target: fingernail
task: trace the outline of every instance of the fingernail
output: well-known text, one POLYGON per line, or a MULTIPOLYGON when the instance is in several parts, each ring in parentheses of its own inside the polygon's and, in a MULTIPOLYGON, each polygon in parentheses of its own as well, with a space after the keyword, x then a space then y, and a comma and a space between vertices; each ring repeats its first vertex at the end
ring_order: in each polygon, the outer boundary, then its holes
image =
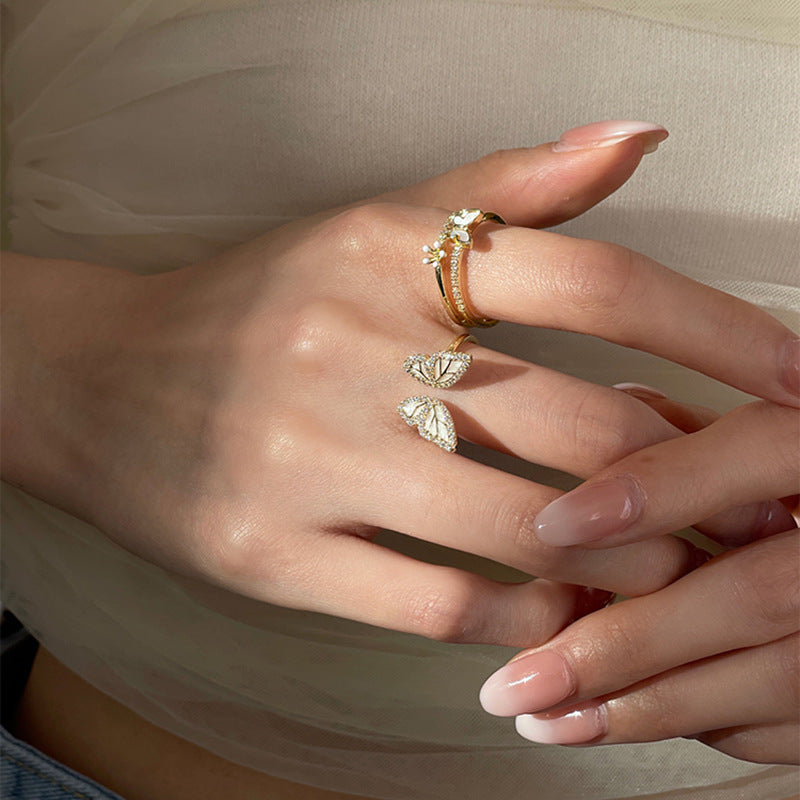
POLYGON ((579 544, 603 538, 626 529, 639 517, 643 506, 642 492, 631 478, 621 477, 581 486, 553 501, 538 514, 533 523, 536 537, 543 543, 558 546, 579 544))
POLYGON ((624 382, 622 383, 614 384, 612 388, 632 394, 638 394, 658 398, 666 399, 667 395, 655 388, 647 385, 633 382, 624 382))
POLYGON ((777 533, 789 530, 794 526, 794 518, 785 506, 778 500, 762 502, 756 513, 756 518, 747 542, 769 537, 777 533))
POLYGON ((570 711, 558 711, 539 714, 524 714, 516 718, 516 730, 523 738, 543 744, 577 744, 593 741, 607 733, 607 713, 604 705, 598 702, 592 702, 570 711))
POLYGON ((481 705, 488 713, 499 716, 513 716, 536 710, 549 708, 573 693, 575 683, 567 664, 561 656, 553 651, 543 651, 523 656, 513 660, 489 677, 481 688, 479 697, 481 705))
POLYGON ((668 131, 662 126, 652 123, 636 121, 613 120, 593 123, 571 129, 562 134, 558 142, 552 145, 553 152, 564 152, 610 146, 635 136, 641 137, 645 154, 653 152, 657 149, 659 143, 668 137, 668 131))
POLYGON ((800 396, 800 339, 795 339, 786 342, 783 347, 783 353, 781 362, 781 383, 787 390, 796 396, 800 396))

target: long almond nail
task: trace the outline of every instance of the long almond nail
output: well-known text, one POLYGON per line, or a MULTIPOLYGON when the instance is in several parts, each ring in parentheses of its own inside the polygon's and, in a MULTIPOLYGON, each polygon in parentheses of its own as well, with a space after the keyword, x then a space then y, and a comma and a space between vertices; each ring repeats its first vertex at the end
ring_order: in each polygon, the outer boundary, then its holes
POLYGON ((583 485, 553 501, 538 514, 533 523, 536 537, 543 543, 558 546, 568 546, 601 539, 626 529, 640 516, 643 505, 643 496, 638 486, 631 478, 621 477, 599 481, 593 484, 583 485))
POLYGON ((630 382, 624 382, 622 383, 614 384, 612 388, 633 394, 644 395, 655 398, 666 399, 667 395, 655 388, 645 384, 630 382))
POLYGON ((784 387, 795 396, 800 395, 800 339, 795 339, 786 342, 783 347, 781 370, 781 381, 784 387))
POLYGON ((569 696, 574 690, 575 683, 564 659, 553 651, 544 651, 524 656, 511 661, 488 678, 481 689, 479 698, 482 706, 488 713, 499 716, 514 716, 518 714, 549 708, 569 696))
POLYGON ((641 138, 645 154, 653 152, 657 149, 659 143, 668 137, 668 132, 663 126, 648 122, 617 120, 597 122, 571 129, 562 134, 558 142, 552 145, 553 152, 566 152, 614 145, 624 140, 637 136, 641 138))
POLYGON ((559 711, 533 715, 527 714, 516 717, 516 730, 523 737, 532 741, 544 744, 576 744, 590 742, 606 734, 608 725, 605 706, 595 701, 569 711, 559 711))

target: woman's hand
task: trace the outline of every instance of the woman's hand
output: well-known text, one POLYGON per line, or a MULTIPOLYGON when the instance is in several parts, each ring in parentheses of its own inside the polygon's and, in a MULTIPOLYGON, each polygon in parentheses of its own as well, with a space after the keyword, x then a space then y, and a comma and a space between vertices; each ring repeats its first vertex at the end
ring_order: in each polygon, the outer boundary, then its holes
POLYGON ((796 506, 799 476, 800 411, 762 401, 742 406, 686 437, 647 448, 622 460, 546 508, 538 517, 537 528, 549 543, 584 541, 598 547, 637 541, 705 519, 705 532, 726 543, 751 542, 721 555, 671 585, 651 595, 622 602, 577 621, 542 648, 521 653, 486 682, 480 695, 489 713, 518 716, 517 731, 534 741, 566 744, 636 742, 683 736, 696 738, 731 755, 753 761, 796 763, 800 757, 800 565, 799 534, 783 505, 772 500, 783 496, 787 505, 796 506))
POLYGON ((431 394, 448 404, 460 437, 586 477, 642 447, 682 433, 636 399, 479 347, 472 347, 473 367, 452 390, 424 389, 401 369, 407 355, 443 350, 458 331, 443 311, 431 270, 420 263, 421 247, 437 238, 448 210, 472 205, 500 213, 511 225, 481 227, 467 261, 469 295, 480 314, 531 325, 570 328, 659 354, 776 401, 800 403, 786 357, 792 333, 755 307, 687 279, 623 247, 534 230, 579 214, 622 185, 659 132, 616 138, 610 146, 555 152, 549 146, 499 153, 399 193, 290 224, 196 266, 142 278, 85 264, 17 257, 5 275, 4 478, 96 525, 118 544, 159 565, 261 600, 337 615, 440 639, 528 646, 546 640, 576 616, 605 603, 607 593, 585 593, 581 584, 632 595, 657 590, 691 568, 694 556, 681 540, 669 536, 604 552, 566 550, 537 542, 532 520, 558 492, 438 449, 406 426, 395 410, 410 395, 431 394), (460 570, 418 562, 370 541, 384 527, 505 563, 551 580, 505 585, 460 570))

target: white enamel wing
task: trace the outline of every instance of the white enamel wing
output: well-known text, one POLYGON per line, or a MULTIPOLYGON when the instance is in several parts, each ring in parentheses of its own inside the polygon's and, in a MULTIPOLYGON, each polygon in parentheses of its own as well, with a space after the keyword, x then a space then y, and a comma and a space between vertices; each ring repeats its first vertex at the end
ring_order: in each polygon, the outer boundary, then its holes
POLYGON ((441 401, 425 396, 416 396, 405 399, 398 407, 398 411, 407 424, 416 428, 422 437, 431 441, 450 452, 456 451, 457 439, 452 418, 449 411, 441 401))
POLYGON ((426 385, 439 388, 448 388, 455 384, 463 375, 471 363, 471 355, 467 353, 455 352, 450 350, 435 353, 431 355, 417 354, 411 356, 406 359, 403 366, 406 372, 426 385))
POLYGON ((482 212, 478 209, 463 209, 459 212, 455 213, 451 216, 453 227, 449 233, 449 237, 465 246, 470 247, 472 238, 469 226, 481 216, 482 212))
POLYGON ((454 224, 459 227, 467 227, 481 216, 482 212, 478 209, 463 209, 452 216, 454 224))

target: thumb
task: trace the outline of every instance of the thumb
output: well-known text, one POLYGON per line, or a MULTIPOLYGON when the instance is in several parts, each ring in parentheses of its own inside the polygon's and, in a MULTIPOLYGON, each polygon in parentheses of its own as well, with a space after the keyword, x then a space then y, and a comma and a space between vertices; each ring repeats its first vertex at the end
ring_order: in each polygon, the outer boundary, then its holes
POLYGON ((453 209, 476 207, 500 214, 509 224, 530 227, 548 227, 578 216, 614 192, 632 175, 644 154, 654 151, 669 134, 662 126, 649 123, 616 120, 594 123, 566 131, 558 142, 542 144, 536 147, 498 151, 418 184, 381 196, 380 200, 453 209))

